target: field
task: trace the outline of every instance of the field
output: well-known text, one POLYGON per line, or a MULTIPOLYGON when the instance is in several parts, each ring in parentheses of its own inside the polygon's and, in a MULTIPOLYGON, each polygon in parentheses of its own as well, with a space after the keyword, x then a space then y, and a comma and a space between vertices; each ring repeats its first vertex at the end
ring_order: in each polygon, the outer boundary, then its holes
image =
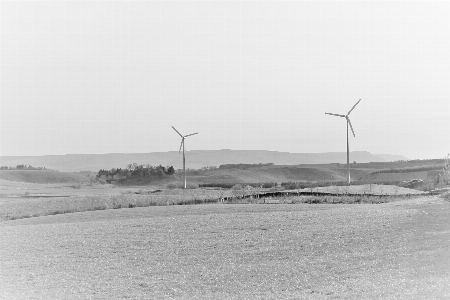
MULTIPOLYGON (((281 188, 253 189, 166 189, 162 182, 147 186, 119 186, 107 184, 94 184, 77 177, 68 182, 60 181, 60 177, 44 184, 14 172, 29 182, 0 179, 0 299, 7 299, 294 299, 445 299, 450 297, 450 204, 448 200, 419 191, 391 185, 368 184, 348 186, 328 186, 288 191, 281 188)), ((317 174, 314 168, 305 173, 298 169, 277 166, 263 176, 317 174)), ((56 172, 44 177, 49 180, 56 172)), ((234 171, 252 172, 257 175, 255 170, 234 171)))
POLYGON ((39 217, 0 222, 0 281, 2 285, 0 297, 4 299, 145 299, 262 299, 445 299, 450 297, 450 203, 435 196, 411 199, 376 205, 308 205, 210 204, 183 206, 161 206, 127 209, 108 210, 39 217))
POLYGON ((18 182, 37 183, 43 184, 66 183, 79 183, 89 181, 89 178, 78 173, 59 172, 55 171, 45 170, 0 170, 0 180, 14 181, 18 182))
MULTIPOLYGON (((224 168, 215 168, 207 170, 200 170, 188 171, 189 182, 195 184, 216 184, 257 183, 274 182, 278 183, 287 182, 324 182, 347 181, 347 169, 346 164, 331 163, 325 164, 276 165, 266 166, 250 165, 246 167, 224 168)), ((355 163, 351 164, 351 175, 352 181, 358 181, 368 183, 385 183, 389 182, 396 183, 406 180, 417 179, 427 180, 429 170, 441 170, 444 163, 434 160, 425 160, 423 161, 355 163), (394 170, 401 170, 404 172, 391 172, 394 170)), ((98 170, 91 172, 70 172, 16 170, 0 170, 0 186, 2 180, 27 183, 48 184, 68 184, 77 185, 92 182, 98 170)), ((164 188, 170 183, 183 181, 183 175, 181 171, 174 175, 161 178, 145 178, 121 184, 128 186, 138 186, 157 188, 164 188)), ((115 167, 126 167, 119 165, 115 167)))
POLYGON ((292 190, 285 190, 281 188, 261 188, 236 190, 230 189, 157 189, 132 186, 123 187, 105 184, 82 185, 78 184, 37 184, 29 183, 25 184, 2 180, 0 188, 0 221, 79 212, 127 208, 212 203, 240 203, 244 204, 271 203, 334 203, 383 203, 397 200, 390 197, 381 199, 375 196, 384 196, 389 195, 394 196, 419 195, 425 192, 395 186, 374 184, 355 186, 332 186, 292 190), (322 198, 321 193, 328 196, 322 198))
MULTIPOLYGON (((202 172, 189 174, 190 181, 196 183, 230 183, 281 182, 306 182, 343 181, 347 181, 347 169, 346 164, 303 164, 299 165, 280 165, 257 167, 226 169, 215 169, 202 172)), ((427 170, 419 170, 429 168, 435 170, 442 170, 443 164, 430 161, 413 161, 411 162, 385 162, 357 163, 351 164, 350 169, 351 177, 352 181, 361 181, 369 183, 392 182, 400 182, 405 180, 418 179, 426 180, 428 176, 427 170), (402 170, 405 172, 399 172, 393 173, 392 170, 402 170)))

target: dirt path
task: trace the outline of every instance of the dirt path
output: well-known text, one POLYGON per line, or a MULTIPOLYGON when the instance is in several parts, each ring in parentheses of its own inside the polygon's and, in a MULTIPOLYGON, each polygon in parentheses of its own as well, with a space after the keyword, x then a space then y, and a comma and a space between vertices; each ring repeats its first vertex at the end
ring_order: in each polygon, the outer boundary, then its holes
POLYGON ((70 214, 0 222, 0 296, 4 299, 143 299, 149 298, 216 299, 405 299, 449 299, 450 292, 450 203, 434 197, 416 199, 377 205, 206 205, 140 208, 70 214))

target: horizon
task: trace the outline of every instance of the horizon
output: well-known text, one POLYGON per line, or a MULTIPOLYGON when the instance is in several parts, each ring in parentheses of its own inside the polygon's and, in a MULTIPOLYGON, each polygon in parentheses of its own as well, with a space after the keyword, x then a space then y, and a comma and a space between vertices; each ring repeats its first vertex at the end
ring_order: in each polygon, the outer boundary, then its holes
MULTIPOLYGON (((137 152, 125 153, 121 152, 99 153, 77 153, 55 154, 31 155, 1 155, 0 157, 10 157, 14 156, 21 157, 30 157, 53 156, 76 155, 99 155, 122 154, 140 154, 163 153, 167 153, 174 152, 179 153, 179 151, 173 150, 167 151, 145 152, 137 152)), ((187 150, 184 152, 209 151, 259 151, 284 153, 295 154, 336 154, 347 153, 344 151, 320 152, 297 152, 281 151, 273 150, 257 149, 259 150, 253 149, 244 149, 240 150, 236 149, 207 149, 209 150, 201 149, 194 149, 192 150, 187 150)), ((373 153, 369 151, 361 150, 356 150, 354 151, 350 151, 350 153, 369 153, 373 155, 383 155, 402 156, 406 157, 400 154, 380 153, 373 153)))
MULTIPOLYGON (((178 169, 183 167, 183 155, 175 151, 169 151, 168 152, 134 153, 77 154, 54 155, 34 156, 0 156, 0 166, 13 167, 17 165, 30 165, 36 167, 44 167, 51 169, 62 171, 79 171, 118 168, 125 167, 131 163, 157 165, 162 165, 173 166, 178 169)), ((186 153, 186 167, 192 169, 197 169, 209 166, 217 166, 225 164, 247 164, 270 163, 277 165, 291 166, 300 165, 323 165, 346 164, 347 152, 297 153, 262 150, 237 150, 223 149, 221 150, 191 150, 186 153)), ((371 163, 380 162, 384 163, 404 161, 413 161, 401 155, 383 154, 375 154, 365 151, 355 151, 350 154, 350 162, 367 163, 371 163)))
POLYGON ((293 153, 329 153, 346 151, 346 123, 325 113, 346 114, 358 99, 362 99, 350 116, 356 137, 350 133, 350 151, 367 151, 371 153, 399 153, 407 158, 428 159, 446 156, 450 151, 450 2, 390 1, 375 2, 337 1, 265 1, 106 1, 0 1, 1 67, 0 156, 31 156, 120 153, 152 153, 177 151, 180 141, 172 126, 184 134, 200 132, 186 140, 186 149, 212 150, 226 148, 241 150, 259 149, 293 153))

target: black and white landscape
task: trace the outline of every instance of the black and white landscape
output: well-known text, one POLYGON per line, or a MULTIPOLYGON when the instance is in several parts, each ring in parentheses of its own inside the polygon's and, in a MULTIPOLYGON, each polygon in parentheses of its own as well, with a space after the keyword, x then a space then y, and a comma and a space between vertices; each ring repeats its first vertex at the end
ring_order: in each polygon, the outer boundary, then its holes
POLYGON ((450 1, 124 1, 24 1, 0 0, 0 299, 450 299, 450 41, 450 1))

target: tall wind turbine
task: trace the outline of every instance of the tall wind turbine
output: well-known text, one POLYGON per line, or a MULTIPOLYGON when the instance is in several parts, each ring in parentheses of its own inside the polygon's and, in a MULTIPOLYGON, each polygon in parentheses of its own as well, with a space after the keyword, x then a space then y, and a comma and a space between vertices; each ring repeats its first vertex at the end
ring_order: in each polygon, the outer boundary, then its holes
POLYGON ((184 136, 172 126, 172 127, 180 136, 182 138, 179 151, 180 153, 182 147, 183 149, 183 162, 184 180, 184 188, 185 190, 187 186, 186 183, 186 178, 185 161, 185 149, 184 142, 186 137, 194 135, 199 133, 197 133, 189 134, 184 136))
POLYGON ((356 106, 361 100, 360 98, 358 101, 351 109, 347 114, 348 115, 344 115, 329 113, 324 113, 326 114, 341 117, 345 118, 347 122, 347 163, 348 181, 349 186, 350 185, 351 177, 350 179, 350 174, 349 155, 349 134, 348 136, 349 131, 348 129, 350 124, 350 127, 355 138, 355 134, 349 117, 350 114, 356 106))

